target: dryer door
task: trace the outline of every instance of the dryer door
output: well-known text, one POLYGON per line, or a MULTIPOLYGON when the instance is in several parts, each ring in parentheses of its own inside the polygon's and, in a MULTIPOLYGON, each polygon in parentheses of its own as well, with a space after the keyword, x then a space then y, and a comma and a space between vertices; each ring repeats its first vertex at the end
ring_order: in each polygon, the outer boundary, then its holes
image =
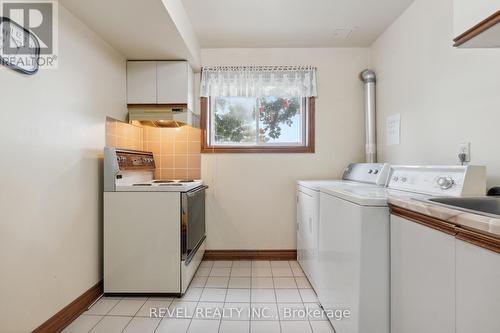
POLYGON ((314 193, 309 193, 309 191, 303 191, 299 189, 297 192, 297 253, 298 261, 304 272, 312 283, 314 279, 313 266, 313 261, 315 254, 315 236, 314 216, 315 216, 314 212, 316 205, 316 201, 314 193))

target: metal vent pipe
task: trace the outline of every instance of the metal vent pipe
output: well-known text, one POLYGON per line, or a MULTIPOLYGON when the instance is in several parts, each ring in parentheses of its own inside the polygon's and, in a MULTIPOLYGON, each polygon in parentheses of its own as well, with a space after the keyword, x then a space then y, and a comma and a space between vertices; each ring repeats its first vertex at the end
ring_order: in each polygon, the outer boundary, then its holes
POLYGON ((375 90, 376 76, 374 71, 367 69, 360 73, 360 79, 363 81, 364 91, 365 119, 365 126, 366 142, 365 146, 366 158, 366 162, 371 163, 375 163, 377 160, 376 123, 376 99, 375 90))

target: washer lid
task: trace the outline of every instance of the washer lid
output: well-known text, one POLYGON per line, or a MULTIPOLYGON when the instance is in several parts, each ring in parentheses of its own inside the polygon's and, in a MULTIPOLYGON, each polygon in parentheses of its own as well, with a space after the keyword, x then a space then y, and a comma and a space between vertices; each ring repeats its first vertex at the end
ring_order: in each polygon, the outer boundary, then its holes
POLYGON ((312 190, 319 191, 321 187, 334 187, 355 186, 369 186, 368 184, 345 180, 300 180, 296 182, 298 186, 302 186, 312 190))
POLYGON ((386 188, 374 186, 369 187, 363 186, 350 186, 341 188, 337 187, 324 187, 320 188, 320 193, 329 195, 363 206, 387 206, 388 193, 386 188))

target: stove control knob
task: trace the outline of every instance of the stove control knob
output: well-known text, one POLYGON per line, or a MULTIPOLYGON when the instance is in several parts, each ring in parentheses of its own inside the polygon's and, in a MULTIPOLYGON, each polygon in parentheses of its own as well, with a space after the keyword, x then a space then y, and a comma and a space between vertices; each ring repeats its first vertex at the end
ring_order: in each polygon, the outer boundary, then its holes
POLYGON ((437 183, 440 188, 444 190, 451 188, 454 184, 454 180, 450 177, 446 176, 441 176, 437 178, 437 183))
POLYGON ((393 176, 393 181, 396 182, 400 179, 396 176, 394 178, 393 176))
POLYGON ((373 172, 374 174, 378 174, 379 170, 377 169, 376 168, 373 172))
POLYGON ((407 178, 406 177, 402 177, 401 180, 402 182, 406 182, 407 180, 407 178))
POLYGON ((368 173, 371 174, 373 173, 373 170, 371 169, 369 169, 368 173))

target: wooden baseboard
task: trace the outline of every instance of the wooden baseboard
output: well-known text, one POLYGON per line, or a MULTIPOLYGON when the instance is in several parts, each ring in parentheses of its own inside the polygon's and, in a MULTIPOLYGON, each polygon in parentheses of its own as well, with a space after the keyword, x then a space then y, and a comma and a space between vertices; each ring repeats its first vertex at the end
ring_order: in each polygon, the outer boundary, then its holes
POLYGON ((204 256, 204 260, 296 260, 297 256, 297 250, 206 250, 204 256))
POLYGON ((103 281, 100 281, 76 299, 53 316, 33 331, 32 333, 50 333, 61 332, 66 327, 88 308, 88 306, 94 302, 99 296, 103 294, 103 281))

